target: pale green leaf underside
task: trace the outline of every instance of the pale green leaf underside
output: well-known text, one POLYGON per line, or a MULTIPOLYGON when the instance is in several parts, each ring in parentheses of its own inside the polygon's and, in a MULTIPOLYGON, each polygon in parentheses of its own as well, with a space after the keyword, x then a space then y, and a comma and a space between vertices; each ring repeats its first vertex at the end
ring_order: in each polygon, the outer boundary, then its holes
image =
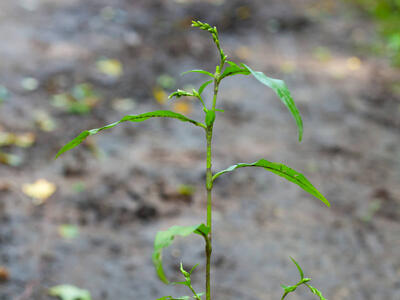
POLYGON ((292 115, 296 122, 298 129, 299 141, 303 140, 302 139, 303 133, 303 123, 299 112, 292 98, 289 90, 284 81, 267 77, 264 73, 254 71, 248 66, 243 64, 258 81, 274 90, 275 92, 288 109, 292 115))
POLYGON ((164 110, 160 110, 158 111, 154 111, 136 115, 129 115, 125 116, 120 120, 111 124, 99 128, 83 131, 76 137, 62 147, 57 154, 56 158, 67 151, 72 149, 80 144, 88 137, 92 135, 96 134, 101 131, 112 128, 121 123, 129 121, 132 122, 141 122, 151 118, 172 118, 177 119, 184 122, 189 122, 197 126, 202 127, 206 127, 201 123, 196 121, 188 118, 181 114, 170 111, 164 110))
POLYGON ((246 163, 241 163, 231 166, 228 168, 215 174, 213 177, 213 181, 222 174, 233 171, 236 169, 244 167, 261 167, 296 184, 302 188, 302 189, 311 194, 320 200, 329 207, 331 205, 326 198, 308 181, 304 175, 282 164, 278 163, 270 162, 264 159, 258 161, 250 164, 246 163))
POLYGON ((152 257, 153 263, 156 269, 156 271, 159 277, 164 283, 168 284, 169 282, 167 278, 163 269, 162 262, 162 250, 170 245, 176 236, 180 236, 184 237, 194 233, 198 234, 203 236, 209 234, 209 229, 206 225, 202 224, 201 225, 189 226, 174 226, 165 231, 161 231, 157 233, 154 244, 154 251, 152 257))
POLYGON ((240 74, 245 75, 249 75, 250 73, 251 72, 247 69, 246 68, 244 64, 241 64, 241 67, 236 64, 236 63, 229 61, 226 62, 229 64, 224 70, 221 76, 221 80, 222 79, 226 77, 240 74))

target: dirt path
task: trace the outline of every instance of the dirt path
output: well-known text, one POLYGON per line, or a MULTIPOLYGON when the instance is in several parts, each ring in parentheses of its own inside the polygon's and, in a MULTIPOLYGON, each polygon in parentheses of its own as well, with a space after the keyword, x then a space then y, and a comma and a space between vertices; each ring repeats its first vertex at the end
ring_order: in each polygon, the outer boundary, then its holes
MULTIPOLYGON (((222 84, 220 106, 225 112, 217 116, 214 149, 215 170, 240 162, 251 162, 262 158, 287 164, 305 173, 333 204, 329 210, 296 187, 260 170, 242 170, 220 177, 215 188, 214 289, 216 299, 280 299, 280 285, 295 282, 298 275, 288 256, 295 257, 328 300, 364 300, 397 299, 400 285, 400 100, 393 87, 400 78, 400 74, 375 58, 368 57, 360 47, 372 32, 371 24, 348 8, 331 1, 245 1, 115 1, 107 8, 109 1, 20 0, 0 2, 0 33, 5 42, 0 49, 0 84, 8 88, 11 97, 0 106, 0 126, 9 132, 36 132, 36 144, 28 149, 5 149, 20 155, 24 161, 20 167, 0 166, 0 264, 10 271, 10 280, 0 284, 0 300, 49 299, 45 289, 57 284, 70 283, 90 290, 94 299, 154 299, 168 294, 185 295, 182 287, 167 287, 158 282, 151 264, 152 243, 156 232, 175 224, 202 223, 204 211, 204 151, 202 131, 170 120, 158 120, 137 125, 127 124, 92 139, 92 146, 78 148, 57 161, 51 160, 59 146, 82 130, 117 120, 122 114, 143 112, 168 107, 154 101, 152 90, 157 84, 157 76, 165 74, 179 79, 175 87, 201 82, 202 76, 178 77, 183 70, 200 67, 211 70, 217 59, 208 37, 187 27, 190 18, 198 18, 219 25, 224 47, 232 60, 241 61, 287 82, 306 123, 304 141, 297 144, 294 122, 274 94, 250 78, 231 78, 222 84), (55 91, 68 91, 73 85, 90 82, 103 97, 89 115, 70 115, 51 105, 49 100, 55 91), (21 191, 21 184, 45 177, 58 185, 58 191, 43 206, 36 206, 21 191), (100 57, 117 58, 123 63, 124 75, 114 81, 96 72, 96 62, 100 57), (44 132, 34 126, 36 111, 46 111, 58 124, 56 131, 44 132), (79 236, 71 241, 59 237, 58 226, 66 223, 79 224, 79 236), (135 107, 125 112, 114 110, 113 98, 134 98, 135 107), (24 77, 37 77, 40 87, 30 93, 19 84, 24 77), (181 196, 178 191, 182 184, 193 186, 197 192, 191 196, 181 196), (97 158, 90 149, 102 154, 97 158)), ((177 267, 181 259, 189 266, 204 261, 200 239, 178 240, 165 255, 166 270, 171 277, 178 276, 177 267)), ((200 267, 193 280, 200 291, 204 270, 200 267)), ((301 290, 293 299, 311 299, 306 290, 301 290)), ((201 119, 201 112, 192 112, 191 118, 201 119)))

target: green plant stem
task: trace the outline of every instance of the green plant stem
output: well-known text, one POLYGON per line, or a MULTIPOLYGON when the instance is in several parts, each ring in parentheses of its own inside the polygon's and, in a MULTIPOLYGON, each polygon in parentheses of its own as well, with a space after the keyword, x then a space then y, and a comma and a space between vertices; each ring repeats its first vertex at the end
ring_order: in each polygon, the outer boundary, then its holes
MULTIPOLYGON (((211 124, 207 124, 206 132, 207 148, 207 162, 206 177, 207 199, 207 225, 210 229, 208 237, 206 239, 205 253, 206 255, 206 300, 211 300, 211 288, 210 284, 211 280, 211 265, 212 243, 212 190, 213 186, 212 161, 212 137, 213 133, 214 119, 211 124)), ((220 53, 221 61, 214 75, 214 92, 213 97, 212 110, 215 113, 220 81, 221 81, 221 72, 224 66, 226 59, 226 57, 220 45, 217 32, 215 27, 216 37, 215 42, 220 53)))
POLYGON ((211 257, 212 247, 211 243, 212 229, 212 169, 211 171, 212 163, 212 158, 211 145, 212 141, 213 123, 211 126, 207 127, 206 131, 207 147, 207 161, 206 178, 207 200, 207 225, 211 231, 206 239, 205 253, 206 255, 206 300, 211 300, 211 291, 210 284, 211 276, 210 272, 211 266, 211 257))
POLYGON ((198 295, 193 288, 191 284, 188 285, 188 286, 192 292, 194 296, 195 299, 197 300, 201 300, 200 296, 198 296, 198 295))

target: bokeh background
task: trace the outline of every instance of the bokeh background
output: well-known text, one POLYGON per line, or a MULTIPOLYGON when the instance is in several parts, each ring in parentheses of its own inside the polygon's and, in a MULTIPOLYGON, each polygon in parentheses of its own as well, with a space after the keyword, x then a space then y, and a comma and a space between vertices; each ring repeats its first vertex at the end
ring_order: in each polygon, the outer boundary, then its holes
MULTIPOLYGON (((122 116, 160 109, 171 109, 197 119, 203 118, 201 108, 193 99, 167 101, 166 96, 176 88, 198 86, 205 79, 199 74, 179 75, 193 67, 212 71, 219 58, 208 34, 189 27, 191 19, 199 19, 218 26, 225 51, 233 61, 246 63, 272 77, 285 79, 303 117, 305 128, 304 140, 299 145, 293 119, 273 92, 249 77, 237 76, 223 81, 218 106, 226 111, 217 115, 214 144, 214 171, 238 162, 252 162, 261 158, 284 163, 304 173, 333 204, 329 209, 296 186, 262 170, 243 169, 222 177, 215 183, 214 204, 214 242, 212 271, 214 299, 281 299, 281 284, 295 284, 299 276, 288 256, 295 257, 317 288, 330 300, 363 300, 400 299, 400 72, 399 0, 316 1, 312 0, 84 0, 17 0, 0 2, 0 196, 0 300, 49 300, 47 288, 61 284, 72 284, 90 291, 93 299, 154 299, 167 295, 181 296, 188 293, 181 287, 166 286, 159 282, 151 263, 152 244, 156 232, 172 225, 193 225, 205 220, 205 150, 203 130, 172 120, 153 120, 138 124, 126 124, 97 136, 55 161, 54 157, 59 147, 83 130, 116 121, 122 116)), ((173 279, 179 279, 178 266, 181 259, 187 267, 201 263, 193 278, 197 290, 202 291, 204 270, 203 243, 199 237, 176 240, 164 256, 166 272, 173 279)), ((307 290, 301 289, 289 299, 315 299, 307 290)))

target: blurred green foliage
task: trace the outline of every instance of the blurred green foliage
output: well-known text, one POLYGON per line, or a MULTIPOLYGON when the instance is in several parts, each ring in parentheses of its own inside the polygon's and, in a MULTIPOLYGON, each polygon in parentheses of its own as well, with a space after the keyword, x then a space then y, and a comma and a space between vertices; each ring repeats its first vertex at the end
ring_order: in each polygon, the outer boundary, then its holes
POLYGON ((390 57, 395 66, 400 67, 400 0, 351 0, 373 17, 377 24, 379 33, 382 35, 384 43, 381 50, 390 57))

